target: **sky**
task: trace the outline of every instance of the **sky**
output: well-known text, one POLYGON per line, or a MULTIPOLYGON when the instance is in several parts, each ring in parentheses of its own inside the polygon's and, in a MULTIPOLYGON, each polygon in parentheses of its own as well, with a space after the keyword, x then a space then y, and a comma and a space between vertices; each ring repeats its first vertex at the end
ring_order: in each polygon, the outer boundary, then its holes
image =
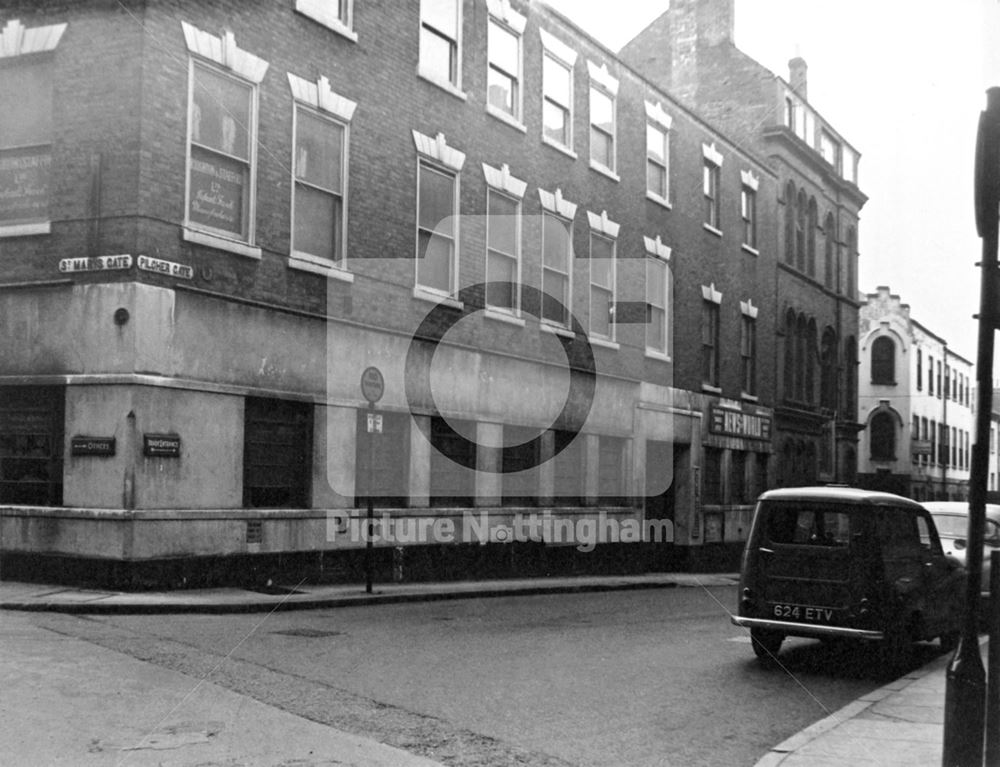
MULTIPOLYGON (((953 350, 975 363, 978 327, 972 316, 979 308, 981 241, 976 233, 973 200, 973 175, 976 131, 980 112, 985 108, 987 87, 1000 86, 1000 0, 953 0, 949 3, 905 0, 736 0, 735 35, 737 46, 781 77, 788 78, 787 61, 797 55, 807 61, 809 102, 860 153, 859 186, 870 199, 861 212, 859 231, 859 288, 868 293, 885 284, 911 307, 911 316, 945 340, 953 350)), ((615 13, 609 17, 606 2, 595 0, 545 0, 612 50, 617 50, 668 7, 668 0, 614 0, 615 13)))

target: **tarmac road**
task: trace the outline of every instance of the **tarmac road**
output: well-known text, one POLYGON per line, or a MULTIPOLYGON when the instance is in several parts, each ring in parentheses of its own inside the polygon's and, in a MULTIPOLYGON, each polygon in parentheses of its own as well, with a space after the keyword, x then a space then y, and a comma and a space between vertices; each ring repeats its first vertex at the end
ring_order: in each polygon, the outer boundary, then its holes
MULTIPOLYGON (((771 746, 887 681, 877 665, 877 653, 801 640, 788 641, 781 656, 786 669, 761 669, 756 662, 744 631, 730 624, 726 610, 735 603, 735 587, 713 587, 480 599, 250 615, 101 616, 33 615, 33 623, 217 684, 298 715, 451 765, 719 765, 753 765, 771 746)), ((911 666, 919 666, 937 654, 937 646, 919 646, 911 666)))

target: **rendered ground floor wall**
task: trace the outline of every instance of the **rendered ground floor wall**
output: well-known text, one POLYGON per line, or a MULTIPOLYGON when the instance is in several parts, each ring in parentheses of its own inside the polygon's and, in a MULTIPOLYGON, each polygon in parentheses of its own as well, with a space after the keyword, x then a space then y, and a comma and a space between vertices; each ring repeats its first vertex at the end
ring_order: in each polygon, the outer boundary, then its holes
MULTIPOLYGON (((531 550, 540 563, 611 563, 695 568, 734 560, 748 530, 751 492, 766 489, 771 447, 768 408, 662 384, 623 379, 612 369, 596 371, 596 386, 586 419, 572 430, 551 420, 566 382, 566 367, 441 343, 429 379, 435 391, 407 391, 405 338, 373 328, 331 325, 322 319, 135 283, 44 287, 5 294, 0 341, 0 435, 12 451, 42 450, 42 411, 60 422, 48 425, 48 502, 0 501, 0 548, 9 571, 105 572, 102 582, 146 582, 159 571, 167 581, 228 580, 218 573, 266 571, 275 562, 352 562, 365 543, 356 535, 338 533, 338 525, 359 522, 370 494, 380 518, 454 524, 450 539, 381 540, 378 556, 406 560, 409 551, 442 552, 409 556, 411 562, 479 561, 471 552, 492 551, 490 573, 531 550), (384 394, 374 414, 381 426, 394 428, 396 450, 381 450, 359 383, 361 372, 374 364, 384 373, 384 394), (503 441, 509 429, 538 433, 535 463, 522 470, 504 465, 503 441), (521 540, 499 540, 516 526, 518 515, 561 525, 558 540, 549 531, 521 540), (478 447, 470 463, 456 470, 439 449, 458 435, 478 447), (669 530, 669 540, 623 539, 621 530, 651 523, 669 530), (614 527, 586 553, 578 546, 594 524, 614 527), (486 541, 454 536, 464 523, 485 531, 486 541), (532 502, 520 507, 510 478, 532 502), (712 474, 709 504, 703 498, 707 467, 712 474), (455 426, 442 437, 436 429, 445 420, 455 426)), ((403 573, 441 572, 438 565, 404 566, 403 573)))

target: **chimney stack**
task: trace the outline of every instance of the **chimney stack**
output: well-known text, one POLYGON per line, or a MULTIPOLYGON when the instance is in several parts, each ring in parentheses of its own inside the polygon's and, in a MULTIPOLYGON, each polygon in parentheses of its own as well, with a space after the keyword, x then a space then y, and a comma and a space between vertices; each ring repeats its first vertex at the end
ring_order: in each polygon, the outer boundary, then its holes
POLYGON ((805 60, 801 56, 797 56, 789 61, 789 84, 794 91, 805 100, 807 100, 807 65, 805 60))

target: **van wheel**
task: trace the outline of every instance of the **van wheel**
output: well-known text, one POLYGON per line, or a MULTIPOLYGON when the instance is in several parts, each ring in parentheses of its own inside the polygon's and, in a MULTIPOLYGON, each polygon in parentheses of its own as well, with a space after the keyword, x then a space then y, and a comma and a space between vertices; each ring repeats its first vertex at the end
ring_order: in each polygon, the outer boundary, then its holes
POLYGON ((762 629, 751 629, 751 642, 755 653, 759 660, 764 663, 769 663, 774 662, 779 651, 784 638, 782 634, 775 632, 762 629))

